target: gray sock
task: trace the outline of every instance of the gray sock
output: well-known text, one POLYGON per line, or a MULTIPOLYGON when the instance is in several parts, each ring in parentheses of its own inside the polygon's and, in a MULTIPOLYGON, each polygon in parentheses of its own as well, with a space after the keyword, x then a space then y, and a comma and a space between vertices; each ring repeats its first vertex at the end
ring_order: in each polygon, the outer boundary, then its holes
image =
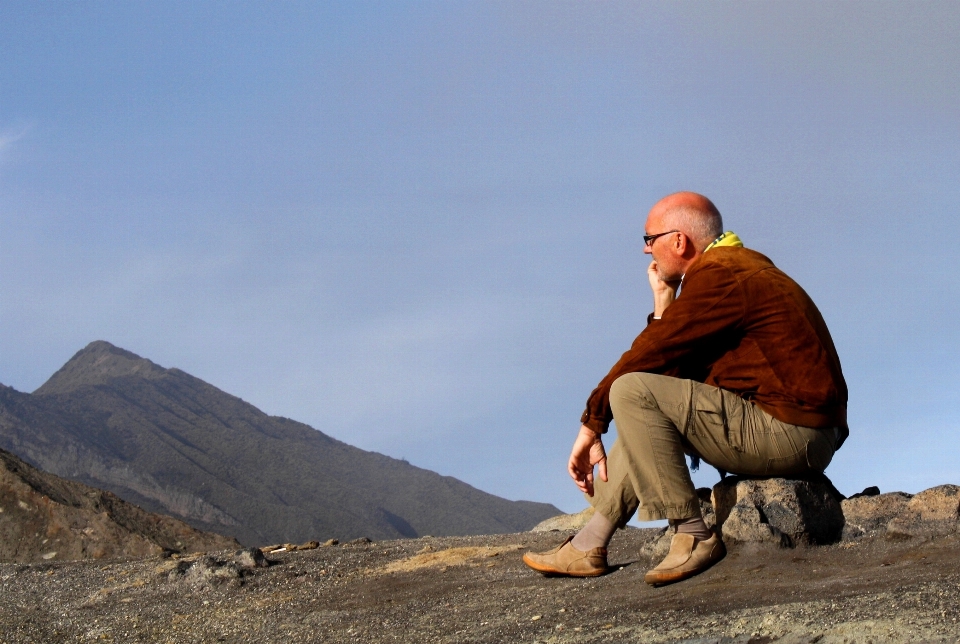
POLYGON ((684 533, 693 535, 697 540, 708 540, 713 536, 713 532, 708 528, 701 517, 680 520, 670 520, 670 524, 675 527, 677 533, 684 533))
POLYGON ((606 517, 599 512, 595 512, 592 517, 584 527, 574 537, 571 544, 576 550, 583 552, 591 550, 598 547, 606 547, 616 530, 616 526, 606 517))

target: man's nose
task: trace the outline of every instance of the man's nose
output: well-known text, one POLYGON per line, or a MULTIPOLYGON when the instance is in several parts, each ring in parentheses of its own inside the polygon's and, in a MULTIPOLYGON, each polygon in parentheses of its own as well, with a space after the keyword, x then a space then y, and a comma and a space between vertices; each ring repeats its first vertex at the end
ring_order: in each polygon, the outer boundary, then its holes
POLYGON ((644 254, 652 254, 652 246, 649 244, 645 244, 643 250, 644 254))

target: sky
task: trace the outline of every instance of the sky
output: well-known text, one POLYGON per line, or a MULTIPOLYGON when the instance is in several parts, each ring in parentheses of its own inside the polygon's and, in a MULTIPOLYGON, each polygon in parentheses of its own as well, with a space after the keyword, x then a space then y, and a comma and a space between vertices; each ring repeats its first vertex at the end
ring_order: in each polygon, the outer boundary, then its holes
MULTIPOLYGON (((960 261, 955 234, 960 207, 960 4, 947 2, 137 2, 13 2, 0 3, 0 382, 30 393, 91 340, 106 340, 167 367, 178 367, 273 414, 300 420, 344 442, 406 460, 511 499, 537 499, 574 512, 586 505, 565 471, 587 395, 642 329, 652 306, 641 237, 647 211, 659 198, 681 189, 701 192, 716 202, 729 228, 797 280, 817 303, 834 337, 850 392, 850 437, 826 472, 846 495, 870 485, 911 492, 960 479, 958 418, 960 370, 960 261)), ((716 483, 716 472, 706 465, 693 477, 699 486, 716 483)))

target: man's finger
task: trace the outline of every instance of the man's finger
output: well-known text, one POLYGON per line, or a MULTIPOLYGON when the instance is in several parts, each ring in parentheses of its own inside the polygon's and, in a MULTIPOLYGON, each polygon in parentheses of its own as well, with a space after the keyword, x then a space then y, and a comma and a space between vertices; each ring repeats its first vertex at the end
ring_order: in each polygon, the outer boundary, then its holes
POLYGON ((598 463, 599 478, 606 483, 608 481, 607 474, 607 465, 606 458, 602 458, 598 463))

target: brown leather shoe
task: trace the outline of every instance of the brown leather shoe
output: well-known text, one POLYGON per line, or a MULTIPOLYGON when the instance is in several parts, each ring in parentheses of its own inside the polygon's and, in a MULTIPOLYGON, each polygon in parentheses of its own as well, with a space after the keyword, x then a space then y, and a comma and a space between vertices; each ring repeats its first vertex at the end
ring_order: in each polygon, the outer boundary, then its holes
POLYGON ((721 538, 715 533, 709 540, 698 540, 691 534, 677 533, 673 536, 669 553, 661 563, 645 574, 645 582, 655 586, 663 585, 680 581, 698 574, 706 570, 725 556, 726 550, 721 538))
POLYGON ((570 536, 559 546, 549 551, 541 553, 528 552, 523 555, 523 562, 531 568, 546 575, 554 575, 578 577, 586 577, 599 576, 608 572, 607 559, 607 549, 602 547, 594 548, 586 552, 582 552, 573 547, 570 543, 574 537, 570 536))

